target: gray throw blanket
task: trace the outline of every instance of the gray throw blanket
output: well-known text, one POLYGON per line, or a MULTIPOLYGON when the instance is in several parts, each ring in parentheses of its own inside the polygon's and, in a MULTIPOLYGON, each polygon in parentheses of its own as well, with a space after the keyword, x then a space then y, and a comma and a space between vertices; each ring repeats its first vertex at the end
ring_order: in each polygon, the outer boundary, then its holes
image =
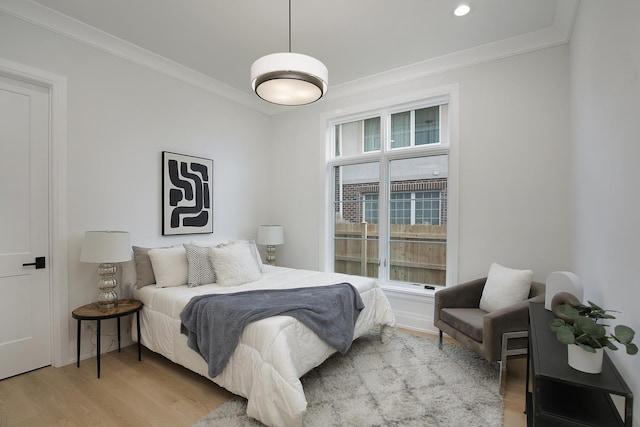
POLYGON ((357 290, 347 282, 328 286, 288 289, 271 289, 248 291, 229 294, 210 294, 192 298, 181 313, 181 332, 188 336, 188 347, 201 354, 208 363, 210 377, 215 377, 223 370, 236 347, 244 327, 249 323, 273 316, 284 315, 293 317, 308 327, 323 340, 341 353, 345 353, 351 346, 356 321, 364 304, 357 290))

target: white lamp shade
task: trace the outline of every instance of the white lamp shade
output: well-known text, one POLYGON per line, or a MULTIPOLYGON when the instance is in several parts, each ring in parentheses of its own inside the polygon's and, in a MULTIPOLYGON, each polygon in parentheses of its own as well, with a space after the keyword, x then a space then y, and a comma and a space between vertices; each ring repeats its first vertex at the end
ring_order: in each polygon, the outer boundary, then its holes
POLYGON ((328 69, 322 62, 308 55, 288 52, 283 52, 263 56, 253 63, 251 69, 251 84, 253 89, 262 99, 276 104, 293 106, 309 104, 319 99, 326 93, 328 85, 328 69))
POLYGON ((257 243, 261 245, 280 245, 284 243, 283 228, 281 225, 260 225, 258 232, 257 243))
POLYGON ((131 258, 131 246, 129 233, 122 231, 87 231, 83 241, 80 259, 82 262, 95 263, 111 263, 129 261, 131 258))

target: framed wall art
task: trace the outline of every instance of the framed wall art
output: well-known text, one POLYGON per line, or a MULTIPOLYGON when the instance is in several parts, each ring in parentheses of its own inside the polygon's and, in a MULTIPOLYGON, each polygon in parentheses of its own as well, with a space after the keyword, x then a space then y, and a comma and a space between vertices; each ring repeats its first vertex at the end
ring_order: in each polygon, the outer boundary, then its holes
POLYGON ((213 233, 213 160, 170 152, 162 151, 162 201, 163 205, 162 218, 162 235, 192 234, 213 233))

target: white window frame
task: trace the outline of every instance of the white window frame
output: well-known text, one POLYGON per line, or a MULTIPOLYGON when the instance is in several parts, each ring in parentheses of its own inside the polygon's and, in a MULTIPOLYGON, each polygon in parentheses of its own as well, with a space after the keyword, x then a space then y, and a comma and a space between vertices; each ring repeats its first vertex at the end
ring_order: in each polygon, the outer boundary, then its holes
MULTIPOLYGON (((387 173, 389 163, 394 160, 423 155, 432 155, 447 154, 449 159, 447 202, 447 260, 446 285, 450 286, 457 283, 458 261, 458 201, 459 177, 458 128, 459 98, 457 85, 450 85, 409 96, 367 105, 356 106, 323 115, 322 124, 325 143, 323 147, 324 158, 323 167, 325 180, 322 190, 320 240, 320 267, 325 271, 333 271, 334 220, 331 216, 329 206, 333 205, 333 167, 357 163, 384 162, 388 165, 381 168, 379 179, 379 190, 381 194, 388 194, 389 186, 387 173), (390 113, 419 109, 442 104, 448 104, 446 125, 441 116, 440 127, 448 125, 445 139, 441 133, 439 143, 390 149, 390 113), (378 115, 382 117, 380 130, 384 134, 380 151, 347 156, 335 157, 335 149, 333 132, 335 124, 367 119, 378 115)), ((409 293, 424 293, 422 288, 401 283, 387 281, 388 273, 385 260, 388 259, 388 254, 382 254, 378 281, 382 286, 409 293)), ((380 214, 379 222, 387 221, 388 209, 387 196, 379 199, 380 214)), ((388 231, 381 228, 380 241, 389 242, 388 231)), ((388 248, 387 244, 379 246, 388 248)))

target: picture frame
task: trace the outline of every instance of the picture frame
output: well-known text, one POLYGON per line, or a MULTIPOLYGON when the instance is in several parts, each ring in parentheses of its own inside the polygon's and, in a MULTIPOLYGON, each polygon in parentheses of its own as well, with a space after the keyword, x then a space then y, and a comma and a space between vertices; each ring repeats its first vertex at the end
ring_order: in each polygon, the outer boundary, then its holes
POLYGON ((171 152, 163 150, 162 155, 162 235, 203 234, 213 233, 213 160, 204 158, 171 152))

